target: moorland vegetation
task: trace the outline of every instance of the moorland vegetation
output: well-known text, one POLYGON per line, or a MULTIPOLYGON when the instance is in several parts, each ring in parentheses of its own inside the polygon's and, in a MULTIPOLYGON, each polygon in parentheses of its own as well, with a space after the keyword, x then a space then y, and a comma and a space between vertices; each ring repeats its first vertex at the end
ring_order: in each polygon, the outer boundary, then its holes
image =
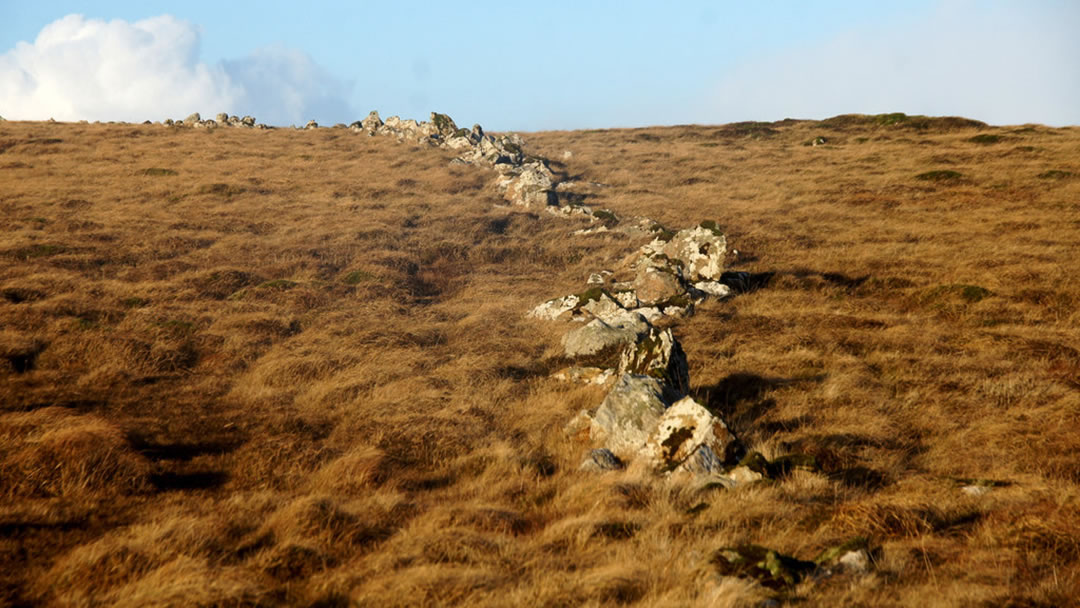
POLYGON ((891 114, 799 121, 526 134, 522 154, 541 159, 577 204, 598 212, 556 215, 507 203, 487 165, 452 163, 455 151, 337 129, 194 129, 181 126, 0 122, 0 603, 68 606, 757 605, 766 600, 821 605, 1062 606, 1080 595, 1080 285, 1080 130, 1036 125, 993 127, 972 120, 891 114), (709 221, 733 249, 727 265, 753 279, 730 298, 706 300, 670 327, 686 352, 691 396, 725 421, 768 475, 736 487, 705 485, 635 467, 597 473, 578 471, 590 439, 564 430, 579 410, 596 410, 608 388, 558 380, 570 361, 559 340, 572 324, 528 318, 528 311, 554 296, 582 292, 592 274, 615 268, 644 243, 632 234, 592 227, 643 216, 675 230, 709 221), (865 571, 811 576, 815 563, 857 545, 872 559, 865 571), (733 566, 734 548, 753 563, 733 566))

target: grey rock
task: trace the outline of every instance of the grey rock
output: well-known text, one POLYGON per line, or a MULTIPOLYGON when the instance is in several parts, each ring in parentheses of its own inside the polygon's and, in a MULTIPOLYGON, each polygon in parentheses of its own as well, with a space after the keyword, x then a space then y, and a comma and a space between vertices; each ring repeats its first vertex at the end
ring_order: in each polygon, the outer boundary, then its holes
POLYGON ((304 129, 316 129, 319 127, 318 123, 314 120, 310 120, 305 124, 304 129))
POLYGON ((226 113, 218 113, 216 116, 216 121, 223 125, 227 124, 229 121, 229 115, 226 113))
POLYGON ((571 330, 564 335, 562 342, 566 356, 572 358, 592 355, 623 344, 636 342, 638 338, 648 330, 650 326, 647 320, 639 314, 624 310, 608 316, 607 320, 595 319, 582 327, 571 330))
POLYGON ((557 197, 553 189, 553 175, 547 167, 541 163, 537 162, 524 166, 521 172, 509 182, 505 195, 511 203, 525 207, 557 205, 557 197))
POLYGON ((636 376, 627 374, 620 377, 593 416, 590 431, 591 438, 602 443, 616 454, 635 455, 644 445, 646 440, 656 427, 667 406, 665 401, 663 388, 657 380, 644 376, 636 376))
POLYGON ((684 264, 684 277, 691 281, 714 280, 719 278, 723 272, 727 254, 726 237, 716 228, 714 223, 706 222, 700 226, 679 231, 664 246, 663 253, 672 259, 677 259, 684 264))
POLYGON ((602 472, 620 470, 624 468, 624 464, 611 450, 604 448, 590 450, 579 467, 579 471, 588 472, 602 472))
POLYGON ((186 125, 193 125, 199 123, 201 120, 201 115, 197 112, 189 115, 188 117, 184 119, 183 123, 186 125))

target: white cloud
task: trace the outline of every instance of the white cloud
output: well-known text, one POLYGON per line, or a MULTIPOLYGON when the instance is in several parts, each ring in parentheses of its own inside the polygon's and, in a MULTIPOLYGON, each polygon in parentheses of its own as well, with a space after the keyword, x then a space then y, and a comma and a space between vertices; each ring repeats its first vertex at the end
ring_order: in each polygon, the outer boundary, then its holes
POLYGON ((211 116, 219 112, 253 115, 270 124, 301 123, 311 118, 325 122, 346 120, 351 114, 346 99, 347 87, 330 76, 302 52, 280 47, 261 49, 244 58, 213 65, 198 61, 200 32, 195 25, 167 15, 136 21, 88 19, 80 15, 69 15, 44 27, 33 43, 21 42, 0 57, 0 114, 10 119, 105 120, 141 121, 147 119, 182 118, 195 111, 211 116))
POLYGON ((817 45, 800 47, 742 64, 720 82, 703 113, 711 120, 822 118, 843 113, 879 113, 897 111, 935 115, 960 115, 996 124, 1035 122, 1058 125, 1080 124, 1080 38, 1074 34, 1080 11, 1075 4, 1006 3, 987 7, 987 3, 947 2, 921 18, 872 29, 851 32, 817 45))

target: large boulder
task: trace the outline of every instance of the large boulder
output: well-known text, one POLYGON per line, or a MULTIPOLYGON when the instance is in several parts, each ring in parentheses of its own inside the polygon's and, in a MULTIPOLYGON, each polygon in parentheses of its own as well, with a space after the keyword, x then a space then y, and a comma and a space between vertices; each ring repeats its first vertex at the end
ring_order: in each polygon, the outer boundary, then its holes
POLYGON ((535 162, 524 166, 519 174, 509 181, 506 192, 506 199, 513 203, 528 208, 534 206, 544 207, 548 205, 557 205, 558 201, 553 188, 554 181, 552 172, 543 163, 535 162))
POLYGON ((717 228, 714 222, 704 222, 697 227, 678 231, 664 246, 663 253, 670 258, 680 260, 684 266, 684 277, 691 281, 714 280, 719 278, 723 272, 727 252, 725 235, 717 228))
POLYGON ((183 123, 190 126, 201 122, 201 115, 197 112, 191 114, 184 119, 183 123))
POLYGON ((640 450, 656 427, 667 406, 662 385, 654 378, 627 374, 620 377, 592 417, 590 428, 590 438, 601 443, 617 455, 632 456, 640 450))
POLYGON ((566 356, 570 358, 575 358, 597 354, 609 349, 618 347, 623 344, 636 342, 640 336, 648 331, 650 326, 647 320, 639 314, 623 310, 616 314, 608 315, 607 320, 595 319, 582 327, 572 329, 564 335, 562 342, 566 356))
POLYGON ((627 345, 622 352, 617 370, 619 374, 645 375, 655 378, 679 395, 685 395, 690 387, 688 364, 685 353, 670 329, 651 328, 648 333, 635 343, 627 345))
POLYGON ((453 120, 448 115, 435 112, 430 112, 430 122, 434 127, 437 134, 446 139, 458 134, 459 129, 453 120))
POLYGON ((369 115, 360 122, 362 128, 368 133, 373 135, 379 128, 383 126, 383 122, 380 117, 377 111, 371 111, 369 115))
POLYGON ((654 431, 648 436, 642 452, 654 468, 660 471, 673 471, 682 465, 704 445, 724 463, 735 463, 742 446, 724 421, 710 412, 691 397, 685 397, 666 410, 658 421, 654 431))

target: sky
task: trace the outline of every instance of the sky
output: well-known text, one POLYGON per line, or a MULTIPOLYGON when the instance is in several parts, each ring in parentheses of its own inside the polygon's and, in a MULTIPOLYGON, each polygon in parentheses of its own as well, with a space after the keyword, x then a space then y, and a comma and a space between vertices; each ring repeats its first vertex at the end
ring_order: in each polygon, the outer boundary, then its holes
POLYGON ((897 113, 964 116, 996 124, 1040 123, 1058 126, 1080 123, 1080 0, 740 1, 551 0, 541 3, 477 0, 457 2, 418 1, 254 2, 123 0, 31 2, 0 0, 0 115, 8 119, 107 120, 137 121, 185 118, 189 113, 251 115, 271 125, 351 123, 375 109, 385 116, 425 119, 432 110, 450 114, 462 126, 480 122, 486 129, 523 131, 685 124, 718 124, 746 120, 819 119, 844 113, 897 113))

